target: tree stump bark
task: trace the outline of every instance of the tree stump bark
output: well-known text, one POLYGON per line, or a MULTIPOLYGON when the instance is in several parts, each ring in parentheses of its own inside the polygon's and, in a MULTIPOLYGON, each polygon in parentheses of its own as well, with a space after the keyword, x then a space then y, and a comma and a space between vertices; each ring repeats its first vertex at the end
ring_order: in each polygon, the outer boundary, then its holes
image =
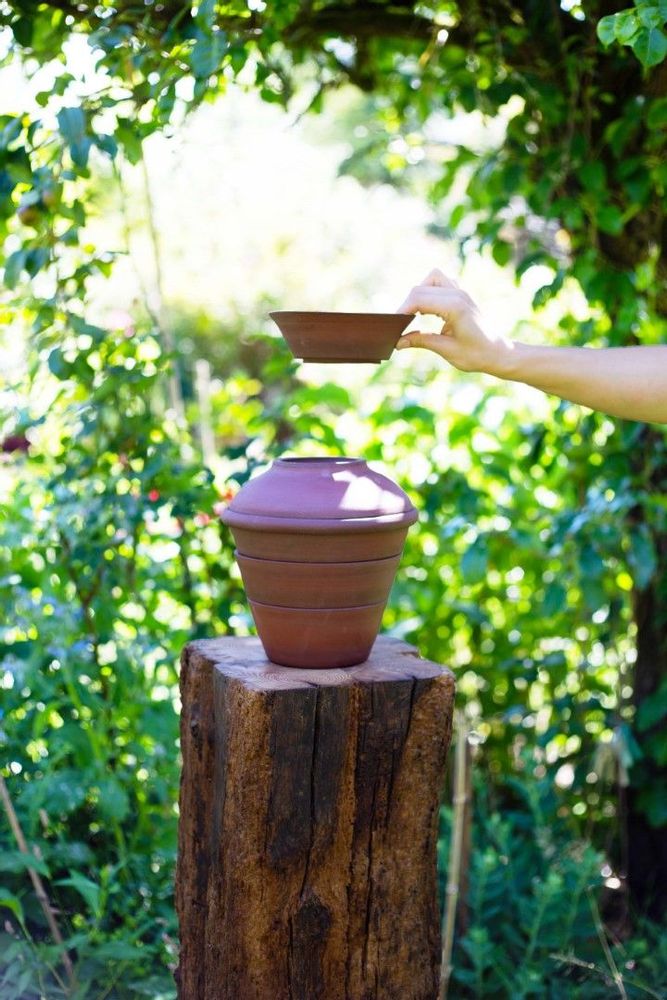
POLYGON ((182 770, 176 891, 182 951, 177 976, 180 1000, 434 1000, 438 992, 440 944, 436 870, 437 820, 453 714, 454 680, 450 671, 423 659, 407 644, 382 636, 366 663, 348 669, 308 670, 284 668, 268 662, 257 638, 226 638, 192 642, 182 656, 182 770))

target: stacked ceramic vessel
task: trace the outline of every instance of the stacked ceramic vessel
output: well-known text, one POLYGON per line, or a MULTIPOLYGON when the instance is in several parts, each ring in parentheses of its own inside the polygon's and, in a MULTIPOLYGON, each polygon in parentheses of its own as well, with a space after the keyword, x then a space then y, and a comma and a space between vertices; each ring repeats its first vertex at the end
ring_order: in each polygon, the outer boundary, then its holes
POLYGON ((371 470, 363 460, 343 458, 280 458, 264 474, 247 483, 222 516, 232 530, 237 548, 237 557, 256 627, 271 661, 290 666, 329 667, 348 666, 366 659, 375 640, 409 527, 418 517, 406 494, 385 477, 371 470))
MULTIPOLYGON (((360 458, 280 458, 264 473, 246 484, 221 516, 234 535, 237 558, 257 630, 269 659, 284 666, 312 668, 347 667, 364 661, 372 650, 409 528, 418 516, 407 495, 386 477, 374 471, 360 458)), ((331 343, 326 343, 327 360, 333 360, 331 343)), ((400 317, 404 327, 410 318, 400 317)))

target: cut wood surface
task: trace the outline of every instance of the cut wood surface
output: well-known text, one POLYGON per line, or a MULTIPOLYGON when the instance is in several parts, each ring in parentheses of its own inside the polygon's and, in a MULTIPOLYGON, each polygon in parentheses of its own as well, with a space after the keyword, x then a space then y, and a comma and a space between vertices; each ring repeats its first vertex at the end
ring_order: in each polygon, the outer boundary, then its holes
POLYGON ((454 682, 451 672, 422 658, 407 644, 381 636, 367 662, 347 669, 311 670, 284 668, 268 662, 257 638, 225 638, 189 643, 182 656, 182 769, 177 884, 181 953, 177 978, 181 1000, 421 1000, 437 997, 439 969, 439 923, 436 890, 437 819, 453 712, 454 682))

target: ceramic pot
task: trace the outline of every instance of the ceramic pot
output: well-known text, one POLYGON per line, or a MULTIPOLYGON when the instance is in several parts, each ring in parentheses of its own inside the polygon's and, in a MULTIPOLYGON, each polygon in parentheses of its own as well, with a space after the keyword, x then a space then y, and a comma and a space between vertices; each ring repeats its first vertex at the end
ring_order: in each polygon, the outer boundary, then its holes
POLYGON ((275 321, 295 358, 322 363, 339 362, 362 363, 378 363, 389 358, 400 336, 413 319, 413 315, 399 314, 279 311, 270 313, 271 318, 275 321))
POLYGON ((225 522, 231 526, 238 552, 253 558, 297 562, 310 561, 326 563, 384 559, 401 553, 406 539, 408 524, 386 525, 387 530, 382 531, 369 527, 362 531, 360 526, 349 525, 350 533, 321 531, 317 534, 305 527, 262 532, 233 523, 230 519, 225 522), (349 539, 354 533, 353 548, 349 539))
POLYGON ((297 608, 332 608, 361 606, 386 602, 400 559, 400 554, 381 559, 349 562, 298 562, 250 558, 237 551, 236 555, 248 600, 277 606, 297 608))
POLYGON ((363 460, 342 458, 297 459, 278 459, 267 472, 247 483, 222 514, 222 521, 230 526, 236 542, 239 562, 258 632, 270 659, 283 665, 303 667, 349 666, 366 659, 376 635, 409 527, 418 516, 407 495, 386 477, 370 469, 363 460))
POLYGON ((380 627, 385 602, 361 607, 310 609, 278 607, 250 601, 250 606, 260 638, 269 660, 284 666, 316 669, 348 667, 365 661, 368 657, 380 627))
POLYGON ((387 558, 401 553, 408 527, 417 519, 417 513, 406 494, 388 478, 370 469, 363 460, 346 458, 280 458, 274 462, 268 471, 246 483, 222 514, 222 521, 231 528, 239 554, 254 558, 301 562, 349 562, 387 558))

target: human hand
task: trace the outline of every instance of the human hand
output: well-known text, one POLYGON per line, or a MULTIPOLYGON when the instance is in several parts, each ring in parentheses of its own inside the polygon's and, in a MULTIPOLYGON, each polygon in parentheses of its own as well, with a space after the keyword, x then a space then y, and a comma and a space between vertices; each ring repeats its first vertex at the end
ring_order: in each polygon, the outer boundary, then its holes
POLYGON ((421 284, 413 288, 399 309, 398 313, 417 313, 437 315, 445 321, 440 333, 409 332, 400 338, 397 345, 398 350, 414 347, 428 349, 438 354, 459 370, 469 372, 476 371, 502 375, 508 356, 512 349, 511 343, 500 337, 494 337, 486 333, 481 326, 478 310, 472 298, 453 281, 437 269, 430 272, 421 284))

